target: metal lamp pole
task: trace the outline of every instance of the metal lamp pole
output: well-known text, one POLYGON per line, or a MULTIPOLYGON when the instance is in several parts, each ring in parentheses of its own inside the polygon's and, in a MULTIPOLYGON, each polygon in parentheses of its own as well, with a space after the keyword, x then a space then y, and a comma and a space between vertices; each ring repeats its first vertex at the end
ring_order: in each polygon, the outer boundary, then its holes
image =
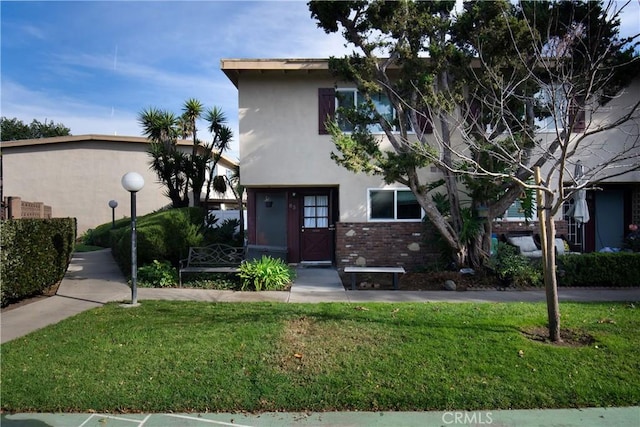
POLYGON ((132 294, 131 301, 132 306, 137 305, 137 253, 136 216, 136 193, 142 189, 144 185, 144 180, 142 176, 135 172, 129 172, 122 177, 121 183, 125 190, 129 191, 131 195, 131 269, 131 290, 132 294))
POLYGON ((112 228, 115 228, 115 209, 118 205, 118 202, 115 200, 110 200, 108 203, 109 206, 112 210, 112 228))

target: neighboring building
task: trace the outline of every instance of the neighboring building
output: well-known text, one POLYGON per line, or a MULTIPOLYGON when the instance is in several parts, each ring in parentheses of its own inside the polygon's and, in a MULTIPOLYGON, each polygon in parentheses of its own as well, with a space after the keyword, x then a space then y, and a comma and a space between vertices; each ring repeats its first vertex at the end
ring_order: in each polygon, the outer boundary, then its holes
MULTIPOLYGON (((221 69, 238 89, 240 159, 241 181, 247 192, 248 225, 247 236, 249 245, 270 246, 277 251, 286 248, 288 262, 332 263, 340 267, 347 265, 399 265, 416 267, 439 255, 435 235, 425 235, 421 209, 409 189, 396 184, 387 185, 378 177, 352 173, 335 163, 329 155, 335 148, 323 125, 325 118, 339 105, 356 105, 358 95, 352 83, 337 81, 328 69, 328 61, 323 59, 222 59, 221 69)), ((513 215, 499 223, 499 230, 532 229, 523 219, 513 215)), ((635 176, 626 181, 626 191, 634 192, 638 204, 638 180, 635 176)), ((423 171, 426 178, 436 179, 441 176, 434 167, 423 171)), ((566 222, 559 218, 557 227, 560 234, 570 234, 566 222)), ((388 114, 394 114, 381 98, 377 106, 388 114)))
MULTIPOLYGON (((130 194, 121 186, 121 179, 124 174, 131 171, 140 173, 145 181, 145 186, 137 195, 137 215, 143 215, 170 205, 170 199, 164 195, 165 189, 158 181, 154 172, 149 169, 148 139, 144 137, 93 135, 76 135, 59 137, 1 142, 3 195, 19 197, 24 200, 41 202, 52 207, 53 217, 76 217, 78 222, 78 235, 101 224, 111 221, 112 211, 108 204, 111 199, 119 203, 115 211, 116 219, 130 216, 130 194)), ((235 200, 232 194, 221 196, 211 192, 210 208, 218 208, 225 203, 235 205, 235 200)), ((226 174, 236 163, 224 155, 217 166, 217 174, 226 174)), ((179 148, 190 153, 192 149, 192 141, 178 141, 179 148)))
MULTIPOLYGON (((625 237, 629 232, 628 225, 640 223, 640 110, 636 110, 632 119, 618 128, 594 135, 585 146, 589 147, 588 154, 580 159, 585 170, 596 168, 603 162, 602 152, 607 156, 617 153, 625 152, 628 159, 623 162, 611 164, 606 172, 609 176, 612 172, 619 175, 599 183, 597 189, 585 193, 591 219, 582 226, 568 216, 568 233, 573 241, 580 244, 586 252, 599 251, 605 248, 620 248, 625 237), (629 171, 619 166, 620 163, 633 164, 636 169, 629 171)), ((640 74, 631 82, 617 97, 591 117, 587 117, 587 130, 602 123, 610 123, 630 112, 630 106, 640 103, 640 74)))

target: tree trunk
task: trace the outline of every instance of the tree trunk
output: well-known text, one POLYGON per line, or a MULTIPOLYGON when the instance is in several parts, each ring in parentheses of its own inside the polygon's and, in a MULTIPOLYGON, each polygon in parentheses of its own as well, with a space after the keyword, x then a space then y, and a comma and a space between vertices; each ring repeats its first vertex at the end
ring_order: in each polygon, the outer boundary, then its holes
MULTIPOLYGON (((540 231, 545 290, 547 307, 549 338, 552 342, 561 342, 560 329, 560 319, 555 261, 555 225, 553 217, 550 213, 553 195, 548 193, 542 194, 542 190, 537 189, 538 216, 540 231)), ((535 177, 536 185, 540 186, 541 182, 540 167, 535 167, 535 177)))

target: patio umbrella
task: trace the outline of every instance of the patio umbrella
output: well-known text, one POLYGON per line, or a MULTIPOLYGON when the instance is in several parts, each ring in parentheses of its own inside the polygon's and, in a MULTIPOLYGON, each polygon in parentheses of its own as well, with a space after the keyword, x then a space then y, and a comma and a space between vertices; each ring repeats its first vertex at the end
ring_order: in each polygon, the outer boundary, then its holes
MULTIPOLYGON (((590 216, 588 206, 586 199, 586 189, 579 189, 573 196, 573 204, 567 213, 580 227, 582 236, 581 237, 581 246, 582 252, 584 252, 585 242, 585 229, 584 224, 590 221, 590 216)), ((579 159, 575 166, 574 175, 575 179, 579 181, 584 174, 584 169, 579 159)))
POLYGON ((582 224, 589 222, 590 216, 586 199, 586 190, 582 189, 573 194, 574 202, 570 214, 574 219, 577 223, 582 224))
MULTIPOLYGON (((574 219, 578 224, 584 224, 590 221, 590 217, 588 207, 586 200, 586 189, 581 189, 576 192, 573 197, 574 203, 569 213, 574 219)), ((575 179, 579 181, 583 177, 584 173, 584 167, 579 159, 575 164, 574 175, 575 179)))

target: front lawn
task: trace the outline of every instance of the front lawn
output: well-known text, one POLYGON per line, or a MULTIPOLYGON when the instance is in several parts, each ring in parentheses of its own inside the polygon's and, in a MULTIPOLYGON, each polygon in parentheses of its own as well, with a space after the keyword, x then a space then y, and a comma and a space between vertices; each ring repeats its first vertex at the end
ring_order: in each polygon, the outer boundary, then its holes
POLYGON ((2 345, 2 410, 7 411, 189 412, 194 411, 230 411, 426 410, 587 407, 640 405, 640 309, 631 303, 561 304, 563 327, 570 328, 583 340, 580 346, 556 346, 530 339, 523 333, 545 325, 547 307, 543 304, 449 304, 443 303, 397 304, 383 303, 358 305, 337 303, 312 304, 165 302, 143 301, 141 307, 125 309, 114 303, 89 311, 27 336, 2 345))

